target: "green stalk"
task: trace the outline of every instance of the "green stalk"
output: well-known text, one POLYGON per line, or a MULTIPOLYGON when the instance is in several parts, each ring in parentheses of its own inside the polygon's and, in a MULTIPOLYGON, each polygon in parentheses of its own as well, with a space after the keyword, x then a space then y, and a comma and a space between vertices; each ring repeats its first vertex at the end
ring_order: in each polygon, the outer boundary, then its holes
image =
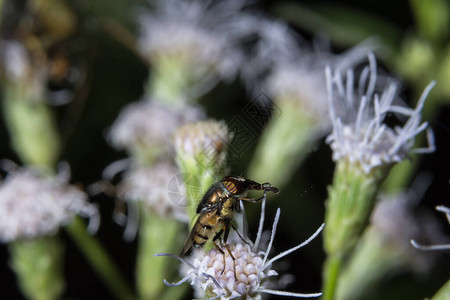
POLYGON ((336 255, 327 259, 324 266, 324 289, 323 300, 330 300, 334 299, 334 295, 338 278, 343 260, 341 256, 336 255))
POLYGON ((150 98, 159 100, 166 103, 175 104, 175 105, 183 98, 185 93, 189 88, 190 83, 189 80, 189 73, 185 71, 187 69, 183 66, 183 62, 175 59, 160 57, 155 61, 155 64, 146 87, 146 95, 150 98))
POLYGON ((3 112, 12 145, 22 162, 29 165, 42 166, 53 168, 58 160, 60 149, 60 140, 56 128, 55 121, 47 104, 41 99, 34 99, 35 95, 30 95, 23 91, 24 87, 11 83, 3 85, 3 112))
POLYGON ((346 161, 338 161, 334 177, 333 184, 329 189, 329 198, 327 202, 327 209, 325 219, 326 226, 324 230, 325 246, 327 253, 332 254, 346 254, 352 250, 361 234, 368 222, 368 219, 373 208, 382 173, 380 170, 373 170, 372 173, 367 174, 359 167, 346 161))
POLYGON ((219 180, 219 175, 214 172, 213 169, 204 168, 197 164, 195 164, 195 167, 189 169, 192 170, 187 172, 183 170, 188 170, 181 168, 183 171, 186 194, 188 206, 188 212, 190 220, 190 226, 192 227, 194 225, 197 216, 196 209, 204 194, 213 183, 219 180), (193 169, 197 169, 194 172, 193 169))
POLYGON ((297 108, 293 106, 289 103, 280 103, 281 114, 272 118, 263 133, 260 139, 249 168, 249 178, 261 182, 269 182, 280 188, 285 184, 313 146, 313 139, 316 132, 314 121, 308 116, 301 116, 297 108))
POLYGON ((367 295, 372 292, 383 279, 393 275, 397 271, 407 266, 409 257, 402 251, 400 247, 383 242, 383 238, 377 233, 375 228, 370 227, 365 233, 359 244, 346 267, 341 273, 335 299, 344 300, 353 300, 362 299, 367 295))
POLYGON ((443 287, 430 299, 433 300, 448 300, 450 295, 450 280, 443 285, 443 287))
POLYGON ((131 300, 135 298, 133 293, 130 287, 110 256, 100 243, 92 236, 87 233, 85 225, 81 218, 75 217, 73 221, 66 228, 69 234, 91 265, 95 270, 110 291, 113 296, 119 300, 131 300))
POLYGON ((181 249, 181 245, 179 237, 179 233, 182 228, 180 222, 174 219, 163 218, 153 213, 146 211, 145 207, 141 207, 141 219, 137 259, 136 272, 137 287, 140 299, 145 300, 160 299, 165 288, 164 279, 170 280, 176 273, 176 261, 169 257, 155 257, 154 254, 163 252, 170 253, 177 252, 181 249))
MULTIPOLYGON (((218 181, 223 174, 226 168, 226 147, 230 138, 226 125, 221 121, 209 120, 184 125, 177 130, 174 135, 176 154, 176 162, 182 173, 186 190, 187 204, 187 212, 190 218, 190 230, 197 219, 196 209, 204 194, 209 189, 211 185, 218 181)), ((204 249, 209 249, 213 243, 209 242, 205 245, 204 249)))
POLYGON ((334 299, 335 291, 341 267, 356 244, 362 232, 366 226, 375 202, 375 198, 384 172, 380 169, 374 169, 371 173, 367 174, 357 165, 342 160, 337 163, 332 186, 329 189, 329 197, 325 217, 324 244, 327 255, 324 271, 324 299, 334 299))
POLYGON ((11 257, 11 266, 17 276, 19 286, 22 292, 28 299, 35 300, 56 300, 61 298, 65 285, 62 266, 64 248, 57 235, 56 236, 39 238, 28 240, 18 240, 8 244, 11 257))

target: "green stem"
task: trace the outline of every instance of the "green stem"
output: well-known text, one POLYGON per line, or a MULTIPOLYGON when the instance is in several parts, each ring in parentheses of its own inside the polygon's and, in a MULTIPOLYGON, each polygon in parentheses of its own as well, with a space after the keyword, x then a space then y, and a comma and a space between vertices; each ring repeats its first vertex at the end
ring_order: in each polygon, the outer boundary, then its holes
POLYGON ((181 240, 177 238, 181 230, 181 223, 174 219, 163 218, 153 213, 147 211, 145 207, 141 207, 141 219, 136 271, 137 287, 139 293, 140 299, 150 300, 153 299, 159 299, 165 287, 163 280, 167 279, 170 281, 175 272, 177 261, 169 257, 155 257, 154 254, 163 252, 167 253, 178 252, 181 247, 181 240))
POLYGON ((94 237, 89 235, 86 230, 86 226, 80 217, 75 217, 72 223, 66 226, 67 231, 85 256, 86 258, 110 291, 118 300, 129 300, 135 298, 131 289, 112 259, 100 243, 94 237))
POLYGON ((405 270, 411 260, 410 256, 406 252, 402 250, 403 245, 398 246, 383 239, 378 230, 371 225, 365 232, 353 254, 342 271, 339 278, 339 285, 337 289, 335 299, 342 300, 352 300, 363 299, 365 295, 369 295, 386 279, 400 271, 405 270))
POLYGON ((281 114, 272 118, 269 124, 264 131, 259 142, 249 168, 249 177, 257 181, 271 183, 279 188, 286 183, 312 147, 312 142, 315 132, 315 128, 313 120, 307 116, 303 116, 298 112, 298 108, 294 107, 288 103, 280 103, 281 114))
POLYGON ((218 181, 221 175, 220 170, 216 165, 212 165, 204 155, 200 154, 196 157, 192 157, 178 153, 177 152, 176 162, 183 174, 183 178, 186 190, 186 195, 188 207, 187 209, 191 222, 190 226, 193 226, 197 216, 196 209, 204 194, 213 183, 218 181))
POLYGON ((450 280, 448 281, 447 281, 441 289, 433 296, 431 300, 447 300, 449 299, 450 291, 450 280))
POLYGON ((12 242, 8 245, 11 257, 11 266, 15 272, 17 277, 18 283, 23 294, 30 300, 56 300, 61 298, 65 285, 62 266, 64 248, 57 235, 50 237, 45 237, 28 240, 20 240, 12 242))
POLYGON ((333 181, 333 185, 329 188, 329 198, 327 202, 327 209, 325 217, 326 226, 324 231, 325 247, 327 253, 333 255, 340 254, 345 255, 352 250, 361 234, 368 222, 369 217, 375 203, 375 199, 383 172, 382 170, 372 170, 373 173, 367 174, 358 166, 346 161, 339 161, 337 165, 333 181))
POLYGON ((160 57, 159 59, 155 60, 154 70, 151 75, 147 84, 146 91, 147 97, 170 104, 176 105, 180 103, 184 96, 184 94, 189 88, 190 83, 189 81, 190 77, 188 72, 182 61, 176 59, 160 57))
POLYGON ((324 269, 324 299, 333 299, 341 266, 345 261, 353 249, 367 224, 371 212, 375 202, 375 198, 379 185, 384 173, 383 169, 375 169, 367 175, 360 167, 345 160, 340 160, 337 164, 332 185, 329 189, 329 196, 325 218, 324 243, 325 249, 328 256, 324 269))
POLYGON ((3 85, 3 112, 6 125, 8 128, 11 144, 23 163, 37 166, 54 167, 59 156, 60 148, 60 141, 53 116, 47 104, 41 99, 28 99, 33 97, 23 91, 24 87, 12 83, 3 85))
POLYGON ((342 263, 342 256, 338 255, 328 257, 325 263, 324 272, 324 284, 323 295, 322 300, 330 300, 334 299, 335 292, 338 278, 340 270, 342 263))

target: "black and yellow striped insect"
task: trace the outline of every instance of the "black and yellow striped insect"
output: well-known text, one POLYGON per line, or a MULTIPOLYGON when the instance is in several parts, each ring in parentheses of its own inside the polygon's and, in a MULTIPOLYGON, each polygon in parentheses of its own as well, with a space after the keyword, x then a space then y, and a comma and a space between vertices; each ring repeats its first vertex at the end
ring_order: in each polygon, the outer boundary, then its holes
POLYGON ((223 254, 225 254, 215 242, 224 233, 223 241, 225 247, 232 258, 234 258, 230 250, 226 244, 231 226, 237 231, 231 222, 235 211, 240 213, 240 201, 257 202, 264 198, 267 192, 278 193, 278 189, 269 183, 265 183, 261 184, 249 179, 239 176, 226 176, 218 182, 214 184, 207 190, 197 208, 196 213, 199 215, 188 237, 180 254, 180 257, 184 257, 193 246, 198 247, 204 244, 215 234, 213 238, 213 242, 216 248, 223 254), (265 192, 262 197, 257 199, 245 197, 250 190, 261 190, 265 192))

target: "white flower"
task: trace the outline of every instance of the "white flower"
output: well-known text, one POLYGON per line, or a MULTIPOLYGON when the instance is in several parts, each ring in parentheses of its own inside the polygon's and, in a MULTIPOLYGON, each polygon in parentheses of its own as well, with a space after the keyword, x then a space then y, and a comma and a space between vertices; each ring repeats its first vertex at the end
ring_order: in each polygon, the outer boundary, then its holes
MULTIPOLYGON (((182 272, 184 276, 178 283, 172 283, 164 282, 170 286, 177 286, 189 280, 196 291, 196 294, 200 297, 204 295, 212 297, 208 299, 232 299, 236 298, 249 299, 261 299, 261 295, 265 293, 270 294, 295 297, 319 297, 322 293, 301 294, 275 290, 267 288, 270 279, 278 275, 276 271, 272 269, 272 264, 276 261, 289 254, 306 245, 314 239, 320 232, 323 228, 323 224, 313 235, 304 242, 297 246, 283 252, 270 259, 268 258, 274 239, 277 224, 279 220, 280 212, 278 208, 273 225, 271 236, 267 248, 263 251, 257 251, 261 237, 264 214, 262 211, 260 225, 255 243, 248 241, 248 244, 240 242, 234 241, 227 244, 236 260, 234 263, 232 259, 225 248, 223 248, 224 255, 215 249, 205 252, 200 249, 194 250, 190 258, 186 260, 170 254, 164 253, 156 254, 156 256, 172 256, 183 262, 182 272), (223 260, 225 255, 225 269, 223 260)), ((263 199, 263 207, 266 204, 263 199)))
POLYGON ((64 225, 70 222, 76 214, 91 218, 90 229, 97 229, 99 218, 97 209, 94 205, 87 203, 87 195, 75 186, 67 185, 68 178, 61 173, 54 177, 44 177, 35 170, 28 168, 21 168, 9 173, 0 186, 0 241, 7 242, 19 239, 26 239, 51 235, 57 232, 60 226, 64 225))
MULTIPOLYGON (((420 244, 414 240, 410 240, 411 245, 417 249, 422 250, 450 250, 450 244, 434 245, 425 246, 420 244)), ((446 217, 449 223, 450 223, 450 208, 440 205, 441 206, 436 206, 436 210, 437 210, 446 214, 446 217)))
POLYGON ((173 108, 157 101, 142 100, 130 104, 124 108, 110 130, 108 137, 112 145, 118 149, 126 149, 132 152, 139 148, 144 152, 153 149, 159 153, 164 153, 168 154, 173 153, 172 134, 178 127, 187 122, 193 122, 204 117, 203 111, 199 108, 191 106, 173 108))
POLYGON ((221 1, 177 0, 157 0, 154 5, 152 13, 144 14, 140 20, 141 32, 138 43, 139 51, 153 63, 170 59, 174 59, 188 71, 194 82, 199 83, 195 88, 200 88, 203 92, 209 88, 221 79, 230 79, 234 77, 243 61, 241 52, 238 48, 239 41, 251 31, 253 19, 248 17, 241 9, 247 4, 244 0, 221 1))
MULTIPOLYGON (((185 197, 171 198, 169 184, 174 180, 178 179, 179 170, 174 164, 163 161, 150 166, 143 166, 133 167, 125 173, 124 177, 118 187, 118 194, 119 198, 129 201, 139 201, 143 203, 145 207, 162 217, 170 217, 175 218, 184 222, 188 222, 189 220, 185 211, 186 203, 185 197)), ((185 195, 184 185, 179 185, 178 195, 185 195)))
POLYGON ((295 34, 293 30, 286 24, 279 21, 275 21, 267 18, 255 17, 255 24, 257 24, 257 38, 253 46, 248 52, 246 56, 246 61, 241 68, 241 75, 246 85, 254 95, 258 95, 270 82, 266 77, 271 76, 272 72, 280 66, 286 66, 298 60, 304 55, 309 55, 309 46, 304 43, 299 36, 295 34))
POLYGON ((226 148, 230 140, 230 135, 224 121, 207 120, 186 124, 178 129, 173 136, 175 147, 179 158, 190 160, 195 159, 199 163, 205 164, 204 167, 215 167, 222 168, 226 158, 226 148))
POLYGON ((421 273, 427 272, 431 267, 436 257, 428 255, 411 247, 409 242, 412 238, 434 242, 442 237, 439 227, 435 219, 429 214, 422 211, 415 211, 419 192, 416 188, 409 191, 389 196, 384 195, 380 197, 378 204, 377 204, 371 217, 371 222, 373 229, 378 235, 386 249, 390 249, 392 256, 397 255, 397 263, 402 263, 407 265, 414 271, 421 273))
POLYGON ((327 85, 329 104, 329 111, 333 128, 332 133, 328 136, 327 141, 331 145, 334 160, 346 159, 353 163, 358 163, 366 173, 370 172, 373 168, 401 161, 411 153, 427 153, 435 150, 432 131, 427 129, 428 147, 424 148, 413 149, 415 136, 425 130, 428 126, 427 122, 421 123, 421 114, 426 98, 434 84, 434 81, 426 87, 415 109, 398 106, 392 104, 396 94, 396 85, 392 82, 380 95, 374 92, 377 78, 376 61, 373 54, 369 54, 369 66, 364 69, 361 75, 356 96, 354 90, 354 75, 352 70, 348 70, 344 80, 343 75, 339 72, 332 74, 330 68, 326 68, 327 85), (388 113, 393 113, 406 116, 408 118, 403 127, 399 126, 392 128, 383 123, 388 113))
POLYGON ((333 55, 330 50, 324 47, 317 49, 312 47, 306 43, 283 23, 263 19, 258 21, 261 25, 258 32, 260 36, 254 51, 244 67, 243 75, 254 94, 258 95, 261 91, 267 92, 269 96, 281 109, 291 109, 298 113, 302 118, 310 118, 310 122, 316 126, 323 133, 329 132, 331 122, 322 117, 328 114, 328 95, 326 89, 326 80, 323 70, 327 65, 337 69, 349 68, 363 60, 368 50, 373 47, 368 41, 340 55, 333 55))

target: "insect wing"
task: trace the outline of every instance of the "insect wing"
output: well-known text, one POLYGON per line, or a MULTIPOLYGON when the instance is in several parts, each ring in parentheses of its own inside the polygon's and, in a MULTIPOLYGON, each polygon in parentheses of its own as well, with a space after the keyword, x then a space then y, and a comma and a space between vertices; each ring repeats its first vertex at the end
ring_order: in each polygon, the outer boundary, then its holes
POLYGON ((218 199, 218 196, 217 191, 220 191, 223 186, 220 182, 211 186, 204 195, 202 199, 198 205, 196 211, 197 214, 201 213, 201 211, 210 207, 214 205, 218 199))
MULTIPOLYGON (((209 238, 210 234, 201 234, 205 231, 209 233, 214 227, 204 223, 211 219, 215 217, 218 218, 216 211, 212 211, 208 209, 205 209, 200 212, 200 214, 192 228, 189 235, 186 240, 182 250, 179 257, 184 257, 193 245, 202 245, 209 238), (200 234, 201 236, 204 236, 208 238, 202 243, 198 243, 194 242, 196 237, 200 234)), ((203 237, 199 238, 204 239, 203 237)))

